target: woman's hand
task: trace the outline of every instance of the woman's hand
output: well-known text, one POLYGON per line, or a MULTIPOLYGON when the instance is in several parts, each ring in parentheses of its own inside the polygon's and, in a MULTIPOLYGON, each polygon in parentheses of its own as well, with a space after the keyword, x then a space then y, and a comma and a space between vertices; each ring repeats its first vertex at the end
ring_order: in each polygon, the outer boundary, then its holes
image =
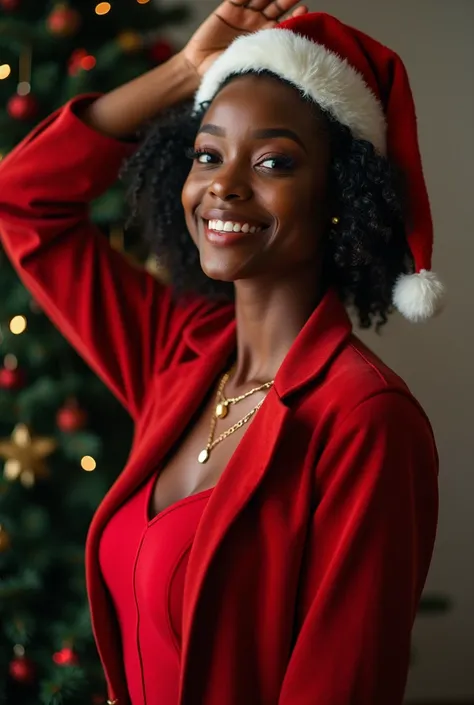
POLYGON ((128 139, 163 111, 192 97, 198 88, 202 76, 223 51, 239 36, 267 28, 275 27, 287 12, 297 17, 308 11, 305 5, 297 7, 299 0, 225 0, 207 20, 202 24, 182 51, 156 68, 95 100, 82 111, 81 118, 96 131, 118 139, 128 139))
POLYGON ((181 52, 189 64, 201 77, 218 57, 231 43, 238 36, 251 33, 263 29, 275 27, 288 12, 292 17, 303 15, 308 11, 305 5, 297 6, 300 0, 225 0, 198 29, 181 52))

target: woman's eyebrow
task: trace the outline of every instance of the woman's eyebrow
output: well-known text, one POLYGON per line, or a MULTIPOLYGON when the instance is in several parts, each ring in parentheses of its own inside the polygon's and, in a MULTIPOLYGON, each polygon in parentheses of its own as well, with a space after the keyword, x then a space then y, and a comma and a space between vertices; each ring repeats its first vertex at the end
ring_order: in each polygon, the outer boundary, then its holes
POLYGON ((300 137, 292 130, 287 128, 279 127, 273 128, 267 128, 254 131, 253 134, 257 139, 266 139, 274 137, 285 137, 290 139, 294 141, 306 152, 306 148, 300 137))
MULTIPOLYGON (((288 128, 279 127, 267 128, 256 130, 251 134, 258 139, 265 139, 279 137, 284 137, 292 140, 295 142, 306 152, 308 152, 304 144, 298 135, 292 130, 288 128)), ((197 134, 205 133, 220 137, 225 137, 226 133, 225 129, 209 122, 201 126, 197 134)))

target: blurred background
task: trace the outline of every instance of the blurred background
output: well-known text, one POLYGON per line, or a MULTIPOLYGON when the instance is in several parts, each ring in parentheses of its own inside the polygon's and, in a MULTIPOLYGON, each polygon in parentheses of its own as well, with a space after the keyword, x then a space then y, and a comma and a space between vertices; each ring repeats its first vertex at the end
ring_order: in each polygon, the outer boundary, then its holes
MULTIPOLYGON (((435 254, 433 267, 449 287, 448 305, 442 316, 426 325, 415 327, 395 315, 381 335, 364 332, 360 336, 406 380, 429 414, 437 438, 441 463, 441 514, 435 555, 413 636, 413 657, 406 702, 422 705, 474 704, 474 414, 471 406, 474 393, 473 280, 469 258, 474 256, 474 198, 471 173, 474 162, 474 2, 470 0, 331 0, 309 1, 310 8, 328 12, 385 42, 402 56, 408 69, 418 110, 420 141, 435 223, 435 254)), ((0 705, 102 705, 105 701, 102 678, 91 636, 83 573, 83 545, 93 511, 126 461, 132 430, 129 418, 50 324, 18 280, 0 249, 0 469, 0 624, 0 705)), ((185 43, 191 32, 218 3, 214 0, 131 0, 48 2, 33 0, 0 0, 0 159, 44 117, 78 92, 105 91, 166 60, 185 43)), ((93 205, 92 217, 123 255, 160 276, 159 266, 142 249, 133 230, 124 234, 124 199, 119 183, 93 205)))

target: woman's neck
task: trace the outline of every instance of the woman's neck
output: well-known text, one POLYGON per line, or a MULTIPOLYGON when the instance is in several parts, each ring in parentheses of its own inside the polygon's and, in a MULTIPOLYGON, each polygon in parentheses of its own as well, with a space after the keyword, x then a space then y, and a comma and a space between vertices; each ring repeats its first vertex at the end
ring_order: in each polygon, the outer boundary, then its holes
POLYGON ((262 383, 274 378, 285 357, 298 334, 316 307, 322 295, 321 287, 313 265, 309 272, 300 272, 292 278, 283 281, 239 280, 236 284, 237 359, 233 376, 233 386, 237 387, 250 383, 262 383))

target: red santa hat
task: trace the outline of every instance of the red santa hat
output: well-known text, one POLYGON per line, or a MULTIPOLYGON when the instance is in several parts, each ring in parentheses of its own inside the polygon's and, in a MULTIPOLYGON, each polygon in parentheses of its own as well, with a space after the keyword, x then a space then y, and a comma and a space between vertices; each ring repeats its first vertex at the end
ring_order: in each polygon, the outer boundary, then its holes
POLYGON ((393 301, 400 312, 411 321, 420 321, 431 317, 440 307, 444 291, 443 286, 431 269, 433 229, 429 202, 423 174, 417 134, 417 124, 414 103, 406 69, 397 54, 368 36, 324 13, 309 13, 283 22, 275 28, 238 37, 210 68, 204 76, 195 98, 195 107, 213 99, 228 77, 249 72, 269 71, 291 83, 341 123, 348 126, 355 138, 370 141, 379 153, 387 158, 400 169, 405 179, 407 204, 406 233, 414 264, 414 273, 400 276, 394 286, 393 301))

